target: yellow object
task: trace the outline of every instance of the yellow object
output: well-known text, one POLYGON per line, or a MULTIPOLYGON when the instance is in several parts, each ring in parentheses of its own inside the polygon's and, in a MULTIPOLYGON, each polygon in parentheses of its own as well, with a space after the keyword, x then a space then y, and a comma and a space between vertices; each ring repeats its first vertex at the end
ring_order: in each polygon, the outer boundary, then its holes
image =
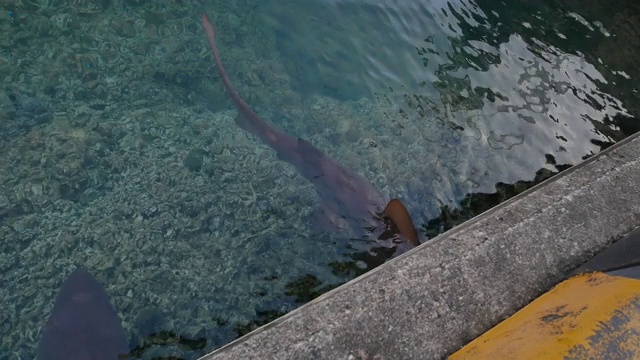
POLYGON ((569 278, 478 338, 452 355, 449 359, 489 359, 493 360, 516 359, 640 359, 640 280, 597 273, 591 273, 569 278))

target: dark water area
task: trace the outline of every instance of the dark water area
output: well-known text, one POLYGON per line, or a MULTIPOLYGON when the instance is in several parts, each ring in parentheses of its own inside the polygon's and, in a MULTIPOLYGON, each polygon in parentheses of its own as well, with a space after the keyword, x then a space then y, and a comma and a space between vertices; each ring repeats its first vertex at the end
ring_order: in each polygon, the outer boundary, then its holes
POLYGON ((632 1, 381 1, 172 1, 4 1, 0 2, 0 170, 0 302, 0 359, 33 358, 43 327, 63 281, 78 265, 88 269, 105 289, 128 337, 132 359, 196 359, 389 260, 394 248, 318 225, 314 220, 320 201, 311 184, 258 139, 235 127, 235 112, 218 76, 199 18, 204 10, 216 26, 220 54, 234 86, 261 117, 295 137, 301 137, 368 180, 384 195, 403 200, 424 242, 580 162, 639 130, 640 5, 632 1))

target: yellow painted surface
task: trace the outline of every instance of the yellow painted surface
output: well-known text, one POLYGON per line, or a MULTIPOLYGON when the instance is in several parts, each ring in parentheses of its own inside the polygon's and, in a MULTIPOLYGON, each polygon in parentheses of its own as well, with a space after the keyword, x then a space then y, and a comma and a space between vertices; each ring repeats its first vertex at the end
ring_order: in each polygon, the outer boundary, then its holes
POLYGON ((602 273, 591 273, 577 276, 566 280, 478 338, 451 356, 450 359, 489 359, 493 360, 510 359, 640 359, 640 280, 606 275, 602 273))

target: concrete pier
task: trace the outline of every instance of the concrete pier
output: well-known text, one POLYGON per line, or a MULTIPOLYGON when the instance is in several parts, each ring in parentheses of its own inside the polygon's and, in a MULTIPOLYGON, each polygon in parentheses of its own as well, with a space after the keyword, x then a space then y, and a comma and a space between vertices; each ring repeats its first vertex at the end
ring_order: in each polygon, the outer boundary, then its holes
POLYGON ((640 135, 636 134, 589 159, 461 225, 427 243, 320 297, 279 319, 256 330, 202 358, 208 360, 243 359, 440 359, 455 351, 519 309, 562 279, 572 270, 616 240, 627 234, 640 225, 640 135))

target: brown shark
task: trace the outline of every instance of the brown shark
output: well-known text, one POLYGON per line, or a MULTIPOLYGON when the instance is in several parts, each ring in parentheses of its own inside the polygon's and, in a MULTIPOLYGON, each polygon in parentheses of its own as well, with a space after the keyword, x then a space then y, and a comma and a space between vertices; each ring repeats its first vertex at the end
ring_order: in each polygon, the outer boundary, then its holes
POLYGON ((241 97, 232 84, 223 67, 215 42, 215 29, 206 15, 202 13, 202 23, 210 44, 219 75, 239 114, 235 121, 238 126, 259 138, 276 152, 279 158, 293 165, 301 175, 313 183, 321 200, 326 220, 338 227, 345 221, 354 231, 367 233, 382 232, 377 238, 384 240, 391 238, 389 231, 401 235, 403 242, 412 247, 420 244, 412 219, 403 204, 397 199, 393 199, 387 203, 386 197, 364 178, 325 154, 306 140, 293 138, 260 118, 241 97), (386 223, 386 231, 381 231, 386 223))
POLYGON ((126 359, 129 350, 125 332, 104 288, 88 271, 82 268, 78 268, 70 274, 63 284, 57 296, 50 316, 42 331, 42 335, 37 348, 37 359, 42 360, 115 360, 126 359))

